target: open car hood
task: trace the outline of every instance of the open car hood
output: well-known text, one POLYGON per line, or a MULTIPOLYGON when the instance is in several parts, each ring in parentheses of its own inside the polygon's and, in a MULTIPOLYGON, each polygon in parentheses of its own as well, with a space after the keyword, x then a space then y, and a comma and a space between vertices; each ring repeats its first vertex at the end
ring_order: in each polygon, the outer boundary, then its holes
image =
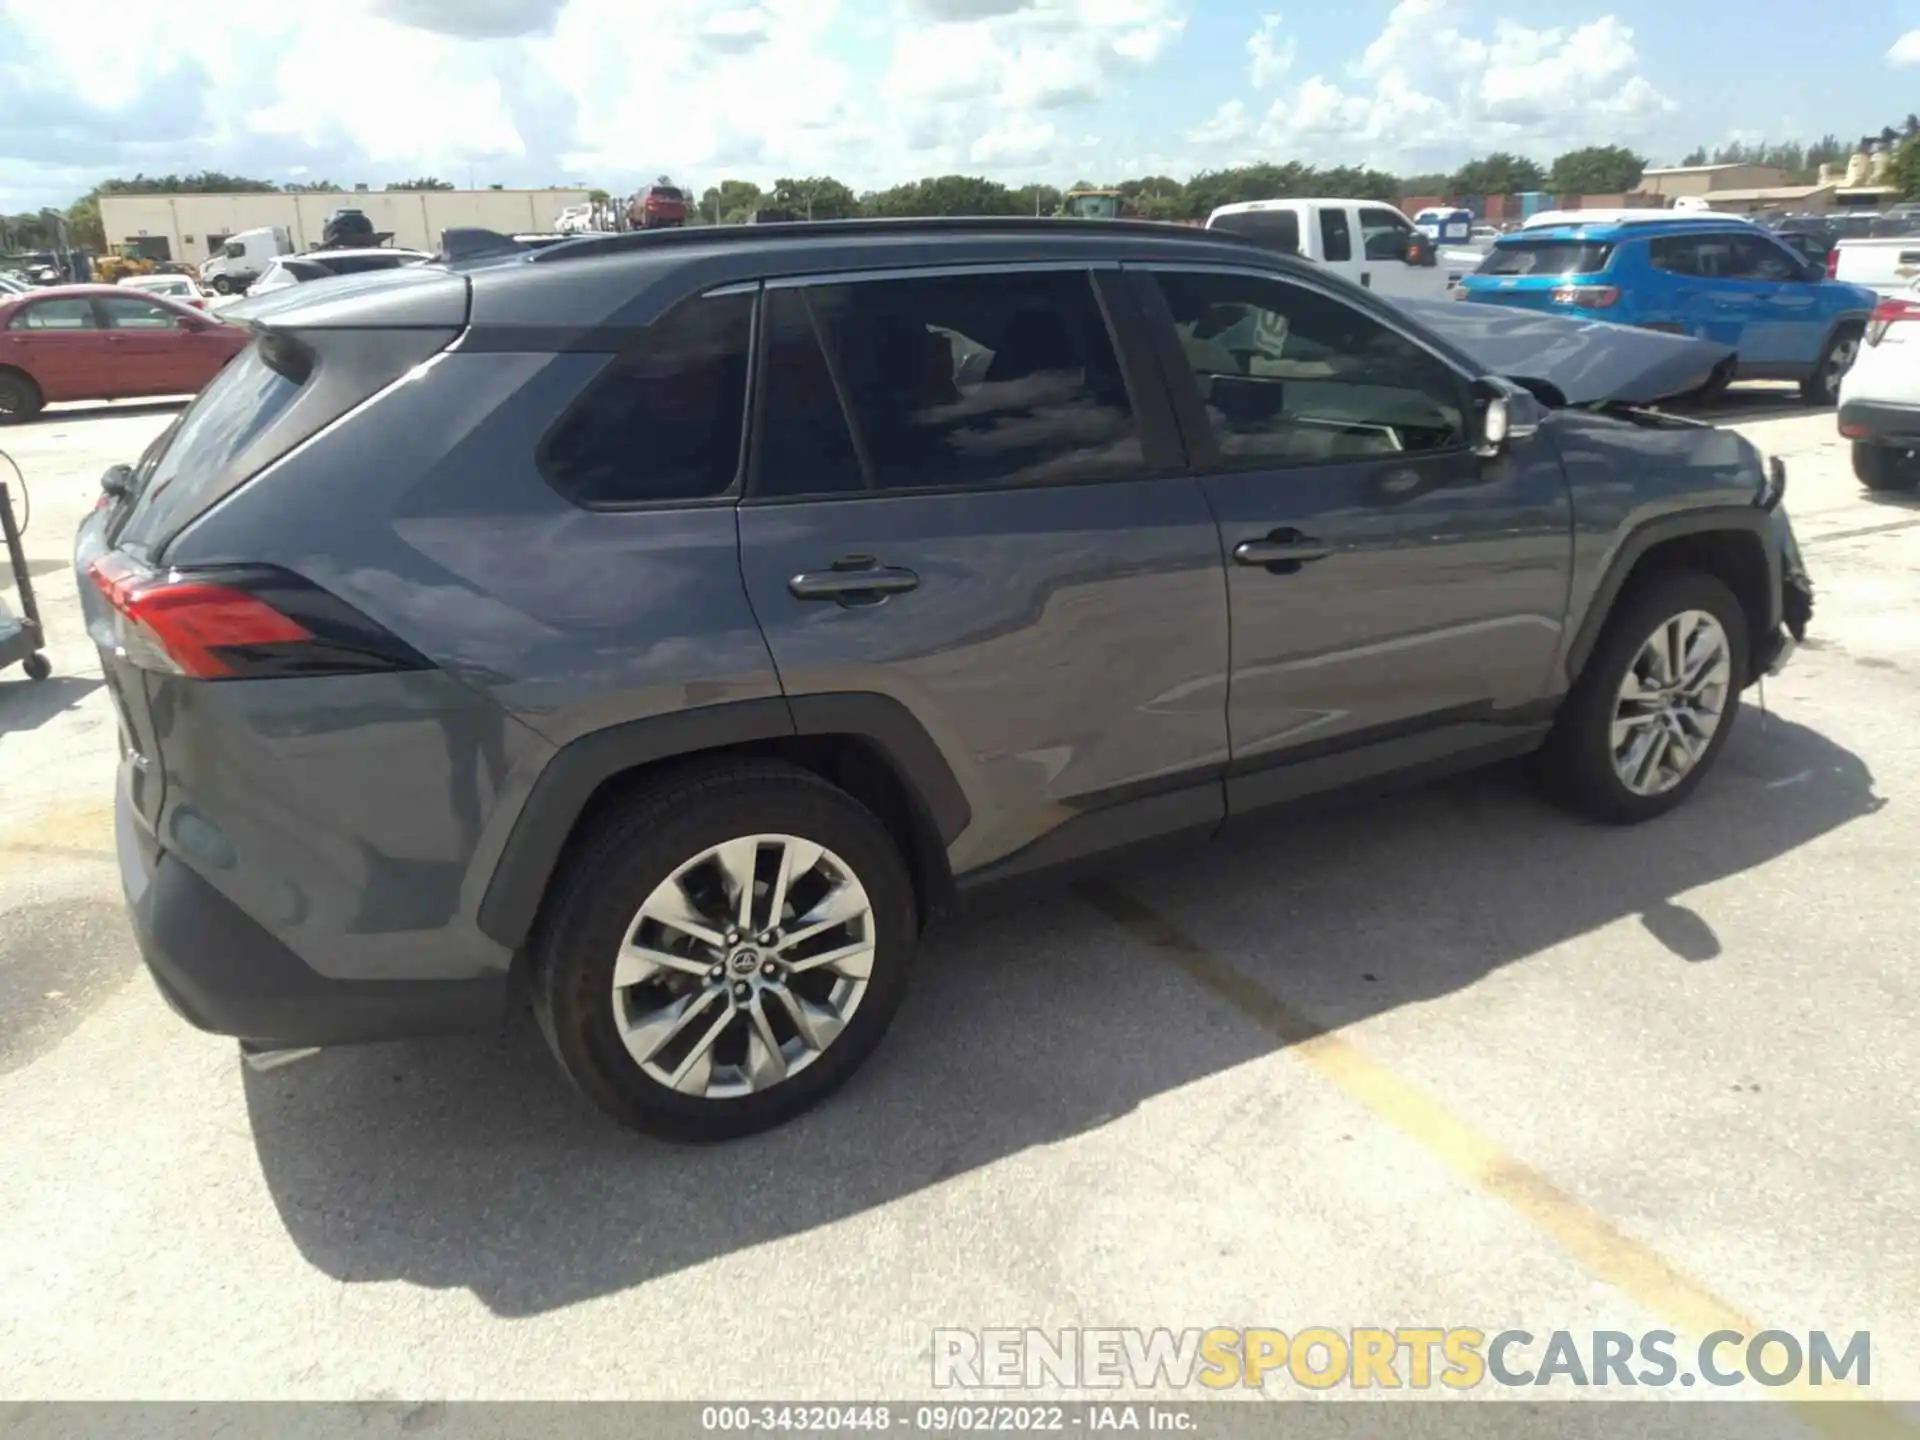
POLYGON ((1469 301, 1404 300, 1396 303, 1487 371, 1518 381, 1545 382, 1566 405, 1649 404, 1700 389, 1735 355, 1732 348, 1685 336, 1469 301))

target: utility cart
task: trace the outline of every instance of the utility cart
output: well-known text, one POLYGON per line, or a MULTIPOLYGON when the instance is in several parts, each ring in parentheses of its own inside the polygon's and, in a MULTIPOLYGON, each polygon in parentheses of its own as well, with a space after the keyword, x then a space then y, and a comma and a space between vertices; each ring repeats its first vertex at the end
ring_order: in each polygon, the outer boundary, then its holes
POLYGON ((20 479, 18 470, 4 454, 0 452, 0 524, 19 599, 21 613, 17 616, 11 613, 4 600, 0 598, 0 670, 18 662, 29 678, 38 682, 51 674, 51 665, 43 652, 44 635, 21 540, 21 525, 16 521, 12 487, 4 477, 9 470, 15 480, 20 479))

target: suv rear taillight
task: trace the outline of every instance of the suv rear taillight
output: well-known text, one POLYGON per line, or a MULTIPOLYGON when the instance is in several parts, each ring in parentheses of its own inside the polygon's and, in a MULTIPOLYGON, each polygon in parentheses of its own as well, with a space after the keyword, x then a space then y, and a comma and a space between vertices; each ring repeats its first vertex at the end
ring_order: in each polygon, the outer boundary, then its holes
POLYGON ((194 572, 149 570, 112 551, 89 564, 89 578, 115 611, 119 651, 136 667, 207 680, 278 678, 422 669, 429 661, 353 608, 300 577, 272 567, 224 567, 194 572))
POLYGON ((1827 254, 1825 265, 1825 273, 1827 278, 1832 279, 1837 278, 1837 273, 1839 262, 1839 249, 1837 243, 1827 254))
POLYGON ((1609 308, 1618 301, 1620 293, 1618 287, 1599 285, 1558 286, 1552 293, 1552 302, 1586 308, 1609 308))
POLYGON ((1920 320, 1920 303, 1902 298, 1885 298, 1878 301, 1871 313, 1865 335, 1868 345, 1878 345, 1885 336, 1889 327, 1898 322, 1920 320))

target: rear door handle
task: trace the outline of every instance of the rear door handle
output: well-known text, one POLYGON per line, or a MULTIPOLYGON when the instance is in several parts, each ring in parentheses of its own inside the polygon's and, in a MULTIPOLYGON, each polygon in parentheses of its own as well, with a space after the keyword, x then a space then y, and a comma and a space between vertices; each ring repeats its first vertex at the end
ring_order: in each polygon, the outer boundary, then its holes
POLYGON ((1333 553, 1331 547, 1290 527, 1282 527, 1261 539, 1241 542, 1233 550, 1233 559, 1241 565, 1261 566, 1276 574, 1294 573, 1304 564, 1323 559, 1333 553))
POLYGON ((880 565, 873 557, 855 556, 837 560, 829 571, 795 573, 788 582, 789 591, 795 598, 806 600, 835 599, 848 603, 873 603, 890 595, 911 591, 919 585, 918 576, 910 570, 880 565))

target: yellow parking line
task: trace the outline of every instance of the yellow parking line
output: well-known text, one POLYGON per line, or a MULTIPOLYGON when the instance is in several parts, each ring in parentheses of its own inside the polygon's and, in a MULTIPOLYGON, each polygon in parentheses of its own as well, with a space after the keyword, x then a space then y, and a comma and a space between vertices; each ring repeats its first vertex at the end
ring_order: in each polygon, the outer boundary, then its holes
MULTIPOLYGON (((1132 896, 1108 882, 1097 880, 1076 885, 1076 893, 1176 968, 1278 1040, 1354 1100, 1423 1147, 1457 1176, 1507 1205, 1560 1244, 1592 1274, 1696 1339, 1718 1329, 1750 1336, 1769 1327, 1754 1322, 1644 1244, 1621 1231, 1527 1164, 1506 1152, 1432 1098, 1331 1031, 1304 1016, 1132 896)), ((1857 1387, 1830 1385, 1816 1389, 1800 1381, 1770 1392, 1770 1397, 1790 1403, 1803 1423, 1822 1434, 1854 1440, 1920 1436, 1920 1430, 1889 1406, 1863 1402, 1857 1387), (1845 1409, 1830 1408, 1844 1398, 1845 1409)))

